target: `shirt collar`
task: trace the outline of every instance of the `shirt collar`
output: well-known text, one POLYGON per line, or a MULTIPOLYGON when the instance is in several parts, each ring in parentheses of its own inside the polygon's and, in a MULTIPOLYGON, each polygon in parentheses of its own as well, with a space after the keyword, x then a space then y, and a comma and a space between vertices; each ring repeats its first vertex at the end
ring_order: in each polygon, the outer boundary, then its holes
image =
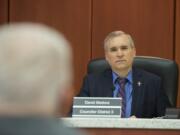
MULTIPOLYGON (((131 69, 128 73, 128 76, 127 74, 126 78, 128 81, 129 82, 132 84, 132 70, 131 69)), ((116 79, 119 77, 118 74, 113 71, 112 74, 113 80, 113 84, 115 84, 116 79)))

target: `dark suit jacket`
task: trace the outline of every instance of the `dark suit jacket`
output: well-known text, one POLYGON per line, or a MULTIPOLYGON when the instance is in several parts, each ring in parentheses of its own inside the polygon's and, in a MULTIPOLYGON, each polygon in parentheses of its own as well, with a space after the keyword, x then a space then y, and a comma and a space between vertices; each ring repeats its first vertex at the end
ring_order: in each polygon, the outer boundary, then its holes
MULTIPOLYGON (((133 83, 132 100, 132 104, 131 115, 134 115, 139 118, 150 118, 162 116, 165 114, 165 110, 168 103, 168 99, 161 87, 161 81, 160 77, 150 73, 143 70, 133 68, 132 73, 133 71, 133 83), (139 87, 138 82, 142 82, 140 86, 139 87)), ((113 95, 113 89, 112 74, 112 70, 109 69, 101 73, 95 74, 91 74, 87 75, 84 79, 83 85, 81 89, 80 94, 77 96, 84 97, 112 97, 113 95)))
POLYGON ((50 118, 46 118, 24 117, 0 117, 0 135, 82 135, 74 129, 65 127, 61 121, 60 119, 50 118))

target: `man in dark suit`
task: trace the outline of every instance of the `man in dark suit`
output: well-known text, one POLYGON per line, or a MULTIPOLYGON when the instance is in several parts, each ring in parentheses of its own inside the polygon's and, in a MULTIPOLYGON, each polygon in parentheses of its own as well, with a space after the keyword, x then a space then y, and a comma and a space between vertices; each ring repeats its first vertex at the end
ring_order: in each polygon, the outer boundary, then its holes
POLYGON ((132 39, 130 35, 125 33, 122 31, 114 31, 108 35, 105 39, 104 43, 105 57, 111 68, 101 73, 95 74, 90 74, 85 77, 79 96, 84 97, 115 97, 119 96, 123 98, 122 101, 122 111, 124 108, 124 118, 132 117, 143 118, 150 118, 162 116, 164 115, 166 107, 168 103, 167 97, 161 87, 161 78, 153 74, 140 69, 133 68, 133 61, 136 54, 136 50, 132 39), (124 80, 124 88, 121 87, 120 80, 124 80), (120 93, 124 90, 124 95, 120 93))
POLYGON ((75 130, 71 129, 65 127, 59 118, 56 118, 59 103, 61 103, 69 92, 69 87, 72 83, 71 49, 68 43, 60 33, 42 24, 24 23, 20 23, 18 24, 11 24, 0 27, 0 135, 79 135, 80 133, 75 130))

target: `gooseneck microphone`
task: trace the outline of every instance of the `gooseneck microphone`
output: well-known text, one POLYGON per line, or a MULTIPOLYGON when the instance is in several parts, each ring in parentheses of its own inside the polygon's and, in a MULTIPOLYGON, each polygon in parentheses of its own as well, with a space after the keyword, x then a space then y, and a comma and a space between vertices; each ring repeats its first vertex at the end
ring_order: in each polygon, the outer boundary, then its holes
POLYGON ((113 84, 112 89, 113 93, 115 90, 115 86, 113 84))
POLYGON ((112 97, 114 97, 115 86, 113 85, 111 89, 112 91, 112 97))

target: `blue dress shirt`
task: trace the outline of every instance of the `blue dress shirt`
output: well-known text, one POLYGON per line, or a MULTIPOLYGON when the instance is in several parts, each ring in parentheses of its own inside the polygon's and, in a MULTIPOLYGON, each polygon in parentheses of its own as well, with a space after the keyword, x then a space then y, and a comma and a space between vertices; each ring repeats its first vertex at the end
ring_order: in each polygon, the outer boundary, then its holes
MULTIPOLYGON (((126 78, 127 80, 127 82, 125 86, 126 98, 126 108, 125 117, 127 118, 131 116, 131 112, 132 96, 132 92, 133 86, 132 88, 133 84, 132 86, 133 82, 132 81, 132 69, 128 74, 126 78)), ((113 97, 117 97, 117 94, 120 87, 117 81, 116 81, 119 76, 114 72, 112 72, 113 81, 114 89, 113 93, 113 97)))

